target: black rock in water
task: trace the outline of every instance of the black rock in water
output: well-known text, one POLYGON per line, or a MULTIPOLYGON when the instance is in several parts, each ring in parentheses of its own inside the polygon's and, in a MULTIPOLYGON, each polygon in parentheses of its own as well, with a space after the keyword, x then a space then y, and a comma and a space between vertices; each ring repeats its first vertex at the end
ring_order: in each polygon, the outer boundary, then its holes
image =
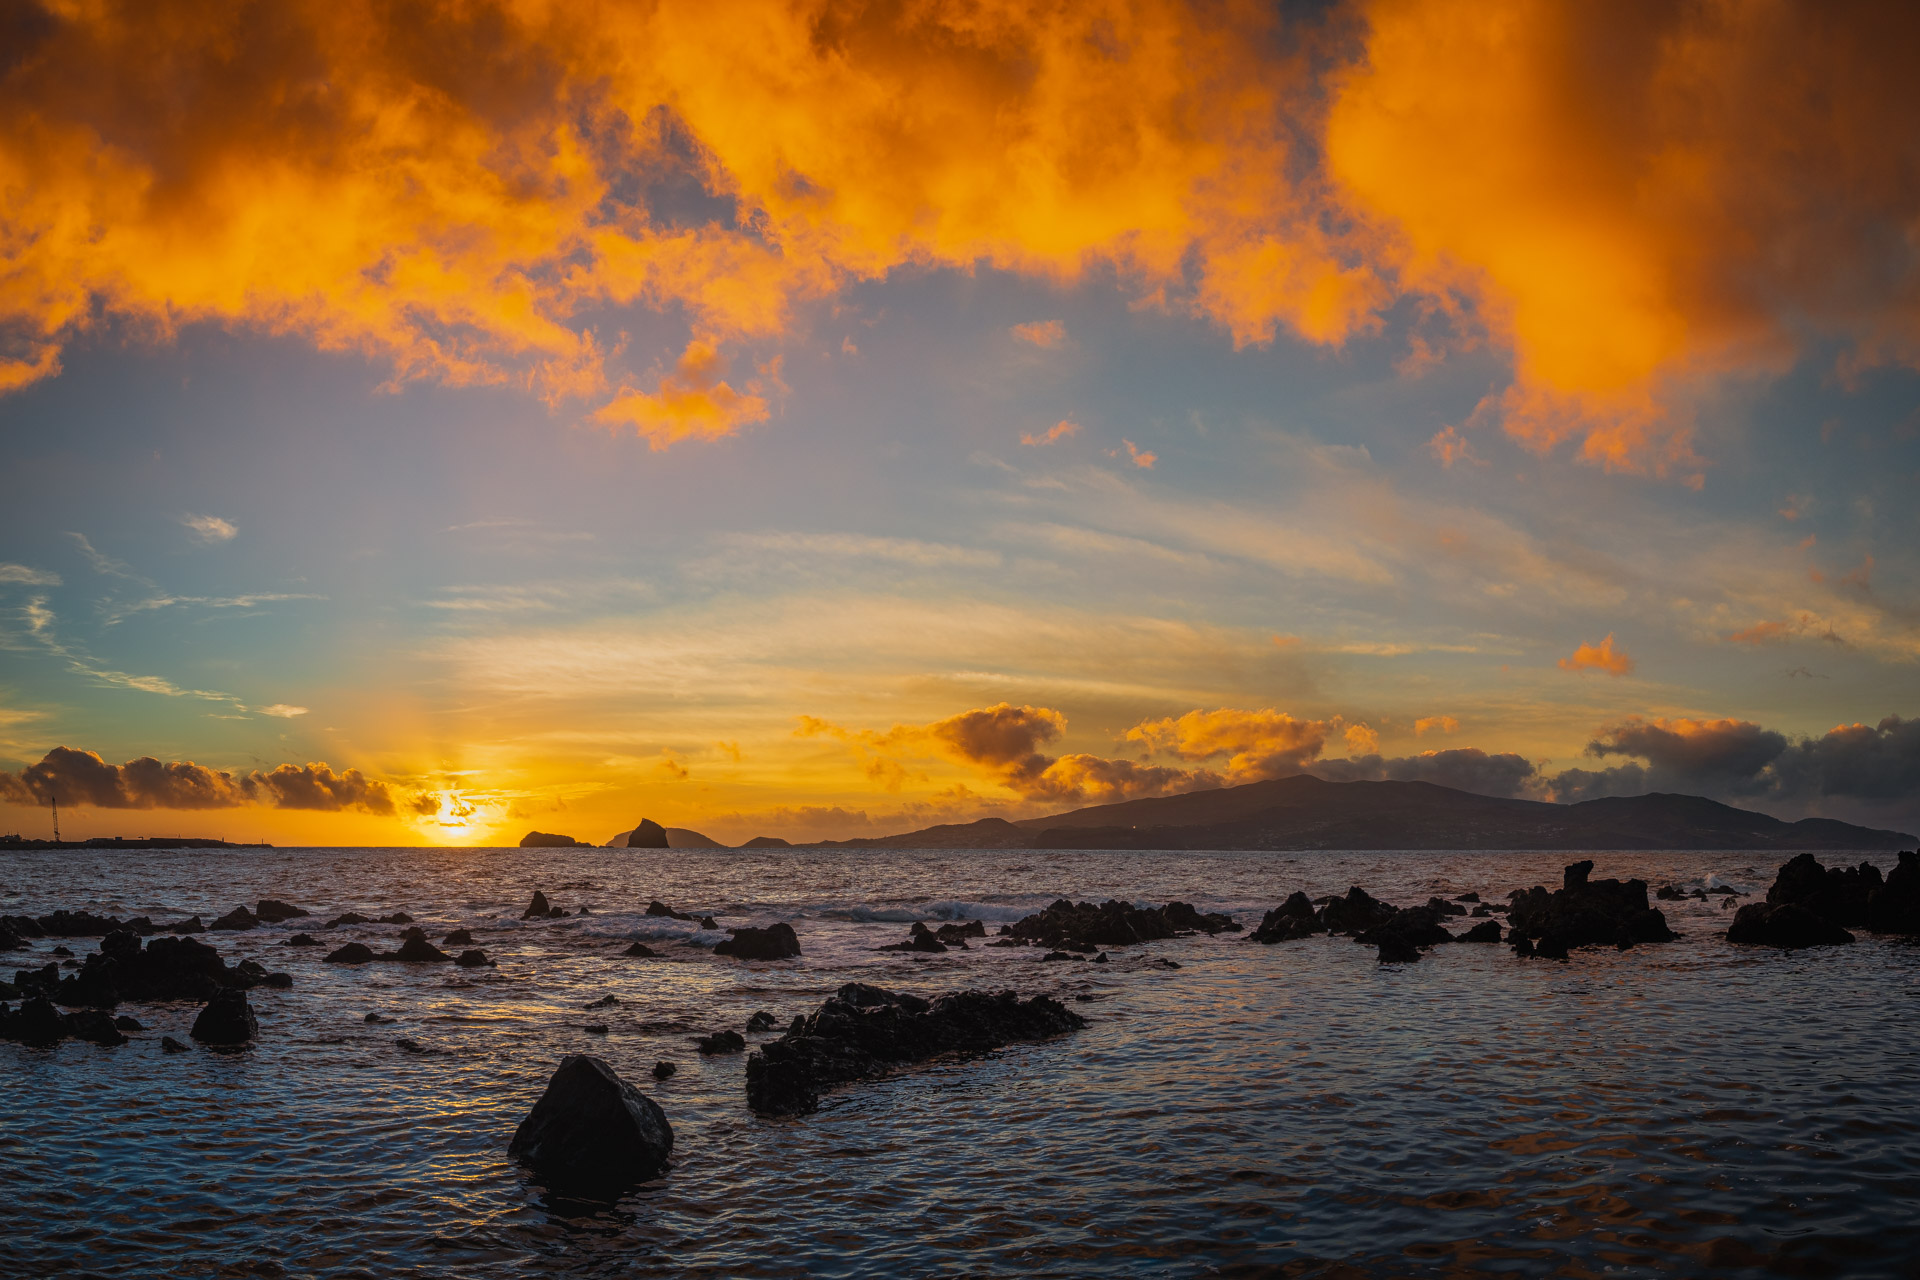
POLYGON ((941 941, 952 945, 956 944, 964 948, 968 945, 965 940, 972 937, 985 938, 987 933, 983 922, 977 919, 961 922, 942 924, 935 932, 935 936, 941 941))
POLYGON ((1468 929, 1465 933, 1456 936, 1455 941, 1465 943, 1499 943, 1502 939, 1502 929, 1498 922, 1489 919, 1468 929))
POLYGON ((600 1008, 616 1006, 620 1003, 616 995, 609 994, 588 1003, 583 1007, 589 1010, 600 1008))
POLYGON ((1596 945, 1623 946, 1676 940, 1662 913, 1649 905, 1646 882, 1639 880, 1589 880, 1593 862, 1585 860, 1565 867, 1562 889, 1550 893, 1540 886, 1510 894, 1510 940, 1532 940, 1534 954, 1550 958, 1563 958, 1567 949, 1596 945))
POLYGON ((802 953, 795 932, 786 922, 777 922, 764 928, 730 928, 731 938, 716 944, 713 949, 715 955, 731 956, 743 960, 775 961, 797 957, 802 953))
POLYGON ((88 911, 70 912, 63 909, 38 918, 37 924, 44 936, 59 937, 101 937, 120 928, 121 924, 116 918, 97 916, 88 911))
POLYGON ((1477 904, 1481 902, 1480 895, 1475 891, 1469 891, 1461 894, 1456 895, 1453 901, 1460 903, 1464 903, 1477 904))
POLYGON ((592 847, 585 843, 563 834, 541 832, 534 830, 527 833, 518 843, 521 848, 559 848, 592 847))
POLYGON ((171 1053, 181 1053, 189 1051, 189 1046, 169 1035, 162 1037, 161 1047, 164 1052, 171 1053))
MULTIPOLYGON (((916 921, 912 926, 908 937, 904 942, 878 947, 878 951, 935 953, 944 953, 949 949, 948 945, 922 923, 916 921)), ((959 945, 965 947, 964 940, 960 940, 959 945)))
POLYGON ((1780 904, 1752 903, 1740 908, 1726 936, 1729 942, 1740 945, 1765 946, 1794 950, 1817 946, 1850 944, 1856 940, 1853 934, 1810 908, 1798 903, 1789 902, 1780 904))
POLYGON ((442 945, 455 946, 473 946, 473 940, 470 930, 463 928, 450 931, 442 940, 442 945))
MULTIPOLYGON (((44 995, 34 995, 24 1001, 18 1011, 0 1018, 0 1038, 36 1046, 53 1045, 69 1034, 69 1021, 56 1010, 51 1000, 44 995)), ((0 1006, 0 1013, 4 1013, 4 1006, 0 1006)))
POLYGON ((291 947, 310 947, 322 945, 308 933, 298 933, 288 938, 283 945, 291 947))
POLYGON ((747 1023, 746 1030, 750 1033, 758 1033, 772 1030, 777 1025, 777 1020, 771 1013, 764 1011, 759 1011, 751 1015, 747 1023))
POLYGON ((676 911, 666 904, 658 900, 651 900, 646 909, 645 914, 649 916, 667 918, 690 922, 696 920, 694 916, 676 911))
POLYGON ((259 921, 267 923, 280 923, 290 919, 310 916, 309 912, 281 901, 268 899, 259 901, 254 912, 259 921))
POLYGON ((378 918, 377 922, 398 925, 409 925, 413 923, 413 917, 403 911, 397 911, 385 916, 378 918))
POLYGON ((552 909, 543 892, 536 890, 533 895, 529 905, 522 913, 520 919, 534 919, 547 918, 552 915, 552 909))
POLYGON ((815 1110, 822 1091, 836 1084, 878 1077, 901 1065, 947 1053, 980 1054, 1017 1042, 1043 1039, 1085 1027, 1085 1020, 1046 995, 1022 1000, 1009 990, 994 994, 972 991, 947 994, 932 1001, 851 982, 779 1039, 762 1045, 746 1061, 746 1085, 749 1107, 763 1115, 792 1115, 815 1110))
POLYGON ((365 943, 353 942, 344 945, 327 955, 322 962, 337 964, 362 964, 371 962, 376 959, 375 953, 365 943))
POLYGON ((669 847, 669 840, 665 829, 659 824, 650 819, 643 819, 629 832, 626 844, 627 848, 646 848, 665 849, 669 847))
MULTIPOLYGON (((1430 897, 1425 905, 1428 910, 1435 912, 1438 916, 1460 915, 1465 916, 1468 910, 1466 906, 1461 906, 1438 897, 1430 897)), ((1476 895, 1474 901, 1478 900, 1476 895)))
POLYGON ((677 1073, 677 1066, 669 1061, 662 1060, 656 1062, 651 1071, 656 1080, 665 1080, 677 1073))
POLYGON ((721 1030, 710 1035, 696 1038, 697 1049, 700 1054, 709 1056, 734 1054, 745 1050, 746 1042, 739 1033, 728 1030, 721 1030))
POLYGON ((1318 914, 1321 925, 1331 934, 1358 934, 1387 922, 1397 910, 1389 904, 1374 898, 1359 886, 1352 886, 1344 897, 1332 897, 1318 914))
POLYGON ((1885 886, 1880 872, 1874 864, 1864 861, 1856 867, 1824 867, 1812 854, 1802 853, 1782 866, 1767 894, 1767 905, 1797 905, 1835 926, 1862 926, 1867 925, 1870 899, 1885 886))
POLYGON ((190 1033, 192 1038, 206 1044, 223 1046, 244 1044, 258 1036, 258 1024, 244 991, 230 988, 215 995, 198 1014, 190 1033))
POLYGON ((541 1097, 515 1131, 508 1153, 556 1190, 610 1201, 636 1183, 655 1177, 664 1169, 674 1144, 673 1130, 658 1105, 625 1081, 604 1060, 584 1054, 564 1057, 541 1097))
POLYGON ((1871 895, 1868 907, 1867 927, 1879 932, 1920 936, 1920 853, 1913 851, 1901 851, 1895 868, 1887 875, 1883 887, 1871 895))
POLYGON ((212 922, 209 928, 215 931, 246 931, 257 927, 260 921, 243 906, 237 908, 212 922))
POLYGON ((1325 930, 1311 902, 1303 892, 1296 891, 1281 906, 1267 912, 1258 928, 1247 935, 1247 940, 1267 945, 1304 938, 1325 930))
POLYGON ((698 922, 701 928, 705 930, 716 930, 720 927, 715 919, 711 916, 702 916, 698 922))
POLYGON ((139 1031, 144 1030, 144 1026, 136 1019, 130 1016, 122 1015, 114 1019, 114 1024, 120 1031, 139 1031))
POLYGON ((464 950, 454 960, 455 965, 462 968, 490 967, 495 965, 484 950, 474 948, 464 950))
POLYGON ((644 958, 652 958, 657 954, 644 944, 636 941, 624 950, 622 954, 629 957, 644 958))
POLYGON ((1093 953, 1102 947, 1127 946, 1176 936, 1180 933, 1238 931, 1241 927, 1228 916, 1216 913, 1202 914, 1187 903, 1171 902, 1160 908, 1142 908, 1114 899, 1099 905, 1062 899, 1010 926, 1010 936, 1028 944, 1093 953))
POLYGON ((229 969, 215 948, 186 937, 157 937, 145 943, 131 932, 116 931, 103 938, 99 950, 88 958, 77 972, 59 981, 57 998, 65 1005, 110 1009, 121 1001, 210 1000, 218 991, 231 986, 250 986, 267 976, 262 967, 229 969))
POLYGON ((0 915, 0 926, 23 939, 45 937, 45 932, 36 918, 23 915, 0 915))
POLYGON ((1377 962, 1381 964, 1418 962, 1421 958, 1422 954, 1419 948, 1405 935, 1389 932, 1378 940, 1377 962))
POLYGON ((115 1020, 103 1011, 90 1009, 79 1011, 66 1017, 68 1033, 75 1038, 102 1046, 111 1047, 125 1044, 128 1038, 115 1024, 115 1020))
POLYGON ((388 958, 400 961, 417 963, 432 962, 449 962, 453 958, 427 940, 423 930, 416 926, 406 930, 401 947, 388 958))
POLYGON ((368 924, 376 922, 372 918, 356 912, 349 911, 331 920, 323 927, 327 929, 368 924))
POLYGON ((1405 949, 1411 948, 1416 950, 1453 941, 1452 935, 1439 924, 1440 915, 1431 905, 1398 910, 1381 923, 1355 936, 1355 942, 1380 947, 1383 957, 1387 955, 1390 943, 1395 958, 1404 958, 1405 949))

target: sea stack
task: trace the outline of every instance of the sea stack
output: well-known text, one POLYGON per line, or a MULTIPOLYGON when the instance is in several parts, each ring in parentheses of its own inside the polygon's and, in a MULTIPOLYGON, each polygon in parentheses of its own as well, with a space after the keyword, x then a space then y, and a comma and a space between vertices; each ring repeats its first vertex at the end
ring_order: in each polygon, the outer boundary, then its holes
POLYGON ((670 847, 667 833, 664 827, 650 819, 643 819, 628 833, 626 848, 647 848, 664 849, 670 847))
POLYGON ((634 1184, 657 1176, 664 1168, 674 1145, 673 1131, 661 1107, 625 1081, 603 1059, 587 1055, 565 1056, 540 1098, 516 1130, 508 1152, 554 1189, 611 1201, 634 1184))

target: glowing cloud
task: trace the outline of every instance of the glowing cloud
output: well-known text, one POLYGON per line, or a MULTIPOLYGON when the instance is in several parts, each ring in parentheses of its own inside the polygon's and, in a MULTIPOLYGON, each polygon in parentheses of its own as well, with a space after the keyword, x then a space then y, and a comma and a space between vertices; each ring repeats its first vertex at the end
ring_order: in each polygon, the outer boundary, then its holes
MULTIPOLYGON (((663 376, 653 393, 627 392, 594 413, 594 419, 604 424, 630 426, 657 451, 686 438, 715 439, 729 435, 743 426, 767 420, 769 413, 768 402, 760 393, 766 385, 758 378, 746 382, 744 393, 723 380, 728 365, 711 342, 697 338, 690 342, 674 371, 663 376)), ((777 362, 762 373, 777 384, 777 362)))
POLYGON ((1416 737, 1423 736, 1430 731, 1437 731, 1443 734, 1451 734, 1459 728, 1459 721, 1453 716, 1436 716, 1417 718, 1414 725, 1416 737))
POLYGON ((218 516, 189 514, 181 518, 181 522, 198 542, 209 544, 229 541, 237 536, 238 528, 231 522, 218 516))
POLYGON ((1627 654, 1615 648, 1613 635, 1609 633, 1598 645, 1581 643, 1570 657, 1560 659, 1557 664, 1561 669, 1575 672, 1598 671, 1617 677, 1626 675, 1634 669, 1634 662, 1627 654))
POLYGON ((389 787, 352 769, 336 774, 325 762, 298 766, 285 763, 266 773, 256 770, 238 774, 214 770, 189 762, 165 763, 147 756, 118 765, 107 764, 97 753, 58 746, 18 774, 0 773, 0 799, 9 803, 43 805, 56 798, 65 804, 120 809, 164 809, 195 810, 229 808, 258 803, 281 809, 327 811, 356 810, 385 816, 396 811, 389 787))
POLYGON ((1034 447, 1050 445, 1077 434, 1081 428, 1078 424, 1070 420, 1063 419, 1043 433, 1038 434, 1024 433, 1021 437, 1021 445, 1034 447))
POLYGON ((1064 324, 1057 320, 1049 320, 1024 323, 1013 326, 1010 332, 1017 339, 1044 349, 1054 349, 1064 345, 1067 336, 1064 324))
MULTIPOLYGON (((1129 458, 1136 467, 1143 469, 1152 469, 1158 460, 1157 454, 1139 449, 1132 441, 1123 439, 1123 444, 1129 458)), ((1109 451, 1109 456, 1117 456, 1119 451, 1109 451)))
POLYGON ((1334 725, 1330 721, 1300 720, 1271 708, 1255 711, 1221 708, 1214 711, 1191 711, 1177 718, 1144 721, 1127 730, 1125 740, 1138 743, 1147 751, 1197 761, 1226 757, 1227 775, 1233 781, 1248 781, 1298 771, 1303 764, 1319 756, 1334 725))

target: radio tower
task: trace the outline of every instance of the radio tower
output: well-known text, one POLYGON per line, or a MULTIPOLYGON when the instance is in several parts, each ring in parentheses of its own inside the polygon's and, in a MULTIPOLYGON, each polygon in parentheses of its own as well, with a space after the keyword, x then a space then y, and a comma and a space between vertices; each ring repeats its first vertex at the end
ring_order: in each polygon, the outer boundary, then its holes
POLYGON ((53 837, 56 844, 61 843, 58 821, 58 811, 57 796, 50 796, 53 819, 53 837))

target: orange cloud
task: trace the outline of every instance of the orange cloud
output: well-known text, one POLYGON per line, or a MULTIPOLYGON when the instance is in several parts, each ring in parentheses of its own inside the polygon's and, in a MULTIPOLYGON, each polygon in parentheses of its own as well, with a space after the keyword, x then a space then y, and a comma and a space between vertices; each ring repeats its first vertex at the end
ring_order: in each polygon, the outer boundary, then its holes
POLYGON ((1780 621, 1763 620, 1750 627, 1729 634, 1726 639, 1730 642, 1757 646, 1766 643, 1787 638, 1793 632, 1790 624, 1780 621))
POLYGON ((1430 730, 1436 730, 1443 734, 1451 734, 1459 728, 1459 721, 1453 716, 1418 717, 1414 725, 1416 737, 1423 736, 1430 730))
POLYGON ((1066 338, 1065 325, 1057 319, 1024 323, 1013 326, 1010 332, 1017 339, 1044 349, 1054 349, 1064 345, 1066 338))
MULTIPOLYGON (((723 379, 728 366, 711 342, 697 338, 690 342, 674 371, 662 377, 654 393, 627 392, 593 414, 594 420, 609 425, 630 426, 657 451, 686 438, 714 439, 731 434, 743 426, 767 420, 769 414, 768 401, 758 393, 765 389, 762 379, 751 379, 740 392, 723 379)), ((778 356, 767 373, 774 382, 778 382, 778 356)))
POLYGON ((1452 426, 1447 426, 1433 436, 1428 443, 1428 448, 1446 469, 1458 462, 1467 462, 1479 465, 1485 465, 1473 452, 1469 440, 1452 426))
MULTIPOLYGON (((1157 454, 1141 450, 1132 441, 1123 439, 1123 444, 1129 458, 1136 467, 1143 469, 1152 469, 1158 460, 1157 454)), ((1111 456, 1117 456, 1118 451, 1109 451, 1111 456)))
POLYGON ((1379 734, 1364 723, 1357 723, 1347 727, 1344 732, 1344 740, 1350 756, 1363 756, 1377 753, 1379 748, 1379 734))
POLYGON ((1270 708, 1257 711, 1223 708, 1213 711, 1191 711, 1179 717, 1142 722, 1127 730, 1125 740, 1139 743, 1146 751, 1196 761, 1225 757, 1229 779, 1243 781, 1297 771, 1302 764, 1319 756, 1334 725, 1329 721, 1301 720, 1270 708))
POLYGON ((1063 419, 1041 434, 1022 433, 1021 444, 1027 446, 1043 446, 1055 443, 1079 433, 1080 425, 1070 420, 1063 419))
POLYGON ((1627 654, 1615 648, 1613 635, 1609 633, 1599 645, 1581 643, 1570 658, 1559 659, 1558 666, 1564 670, 1579 672, 1593 670, 1617 677, 1630 673, 1634 668, 1634 662, 1627 654))

